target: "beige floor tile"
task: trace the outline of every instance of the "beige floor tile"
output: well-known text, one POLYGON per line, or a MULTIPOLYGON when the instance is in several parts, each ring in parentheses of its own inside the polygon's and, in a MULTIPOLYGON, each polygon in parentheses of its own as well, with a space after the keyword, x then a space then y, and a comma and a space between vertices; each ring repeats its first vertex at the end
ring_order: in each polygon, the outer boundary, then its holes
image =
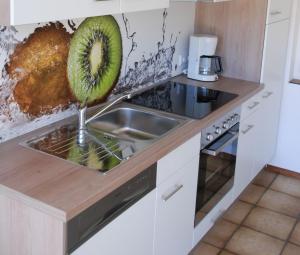
POLYGON ((300 199, 288 195, 283 193, 271 190, 268 190, 259 202, 258 205, 262 207, 266 208, 288 215, 292 217, 297 217, 300 213, 300 199))
POLYGON ((253 205, 240 201, 236 201, 226 212, 223 217, 225 219, 234 223, 239 224, 243 221, 248 214, 251 209, 252 209, 253 205))
POLYGON ((300 253, 300 246, 295 246, 297 245, 291 244, 289 242, 285 248, 282 254, 283 255, 299 255, 300 253))
POLYGON ((211 245, 201 242, 193 249, 193 251, 188 255, 217 255, 220 251, 221 250, 211 245))
POLYGON ((251 228, 284 240, 286 240, 291 232, 296 221, 296 219, 291 217, 280 214, 263 208, 255 207, 251 212, 243 224, 246 226, 251 228))
POLYGON ((279 255, 283 247, 284 242, 261 233, 252 230, 244 227, 241 227, 234 235, 226 246, 226 250, 228 250, 237 254, 248 255, 279 255))
POLYGON ((260 199, 263 194, 266 188, 252 184, 251 183, 241 195, 239 199, 245 202, 247 202, 253 204, 257 203, 259 199, 260 199))
POLYGON ((253 184, 260 185, 260 186, 269 187, 269 186, 275 178, 276 178, 277 174, 266 170, 262 170, 264 171, 261 171, 255 179, 254 178, 253 184))
POLYGON ((273 183, 272 182, 271 189, 289 194, 300 198, 300 180, 295 178, 288 177, 280 175, 279 174, 273 183))
POLYGON ((295 244, 300 245, 300 222, 298 222, 291 236, 290 241, 291 242, 295 244))
POLYGON ((220 219, 215 225, 206 235, 203 239, 204 242, 211 244, 217 247, 222 248, 224 247, 226 243, 229 239, 238 226, 237 225, 227 221, 220 219))
MULTIPOLYGON (((228 251, 224 250, 220 253, 218 254, 221 255, 236 255, 228 251)), ((204 253, 203 255, 205 255, 204 253)))

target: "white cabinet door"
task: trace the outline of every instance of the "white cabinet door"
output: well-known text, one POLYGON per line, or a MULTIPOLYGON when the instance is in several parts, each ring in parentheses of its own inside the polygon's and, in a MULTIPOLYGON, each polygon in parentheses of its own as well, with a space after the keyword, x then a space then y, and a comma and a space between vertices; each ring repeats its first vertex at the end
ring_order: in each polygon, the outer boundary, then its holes
POLYGON ((77 18, 80 18, 94 16, 98 16, 102 15, 120 13, 120 0, 108 0, 104 1, 88 0, 75 0, 77 1, 69 0, 47 0, 43 1, 37 0, 14 0, 12 5, 10 6, 11 20, 11 24, 14 25, 32 23, 44 22, 77 18))
POLYGON ((281 94, 282 87, 284 83, 285 68, 286 64, 289 32, 289 20, 286 20, 272 24, 266 26, 266 32, 264 52, 262 71, 262 75, 261 80, 265 85, 267 90, 278 90, 281 94))
POLYGON ((273 91, 265 90, 262 94, 262 107, 258 114, 260 115, 260 125, 258 133, 260 148, 260 152, 257 156, 255 164, 256 170, 258 172, 267 164, 269 163, 273 156, 276 148, 279 123, 280 110, 281 102, 281 95, 277 91, 273 91))
POLYGON ((153 255, 154 222, 155 214, 155 210, 156 190, 152 191, 110 223, 71 254, 74 255, 118 255, 122 254, 139 255, 153 255))
POLYGON ((121 0, 121 12, 130 12, 148 10, 155 9, 159 9, 168 8, 169 6, 169 0, 121 0))
POLYGON ((247 186, 251 181, 253 177, 254 159, 258 153, 259 147, 258 143, 259 139, 257 136, 257 127, 259 119, 259 114, 256 113, 260 111, 260 108, 249 117, 241 122, 240 127, 240 131, 238 143, 236 168, 234 184, 234 197, 237 198, 240 194, 247 186))
POLYGON ((199 157, 194 157, 186 166, 163 183, 157 189, 157 205, 156 216, 155 231, 154 254, 157 255, 165 255, 169 254, 176 255, 186 255, 192 248, 194 224, 195 212, 196 196, 198 169, 199 157))
POLYGON ((269 6, 268 11, 267 24, 268 24, 280 21, 281 20, 287 19, 289 18, 291 14, 291 10, 293 2, 293 0, 269 0, 269 6))
MULTIPOLYGON (((276 149, 278 133, 280 112, 282 92, 285 82, 285 72, 287 56, 289 32, 289 28, 290 24, 289 20, 284 20, 266 26, 266 34, 262 76, 261 80, 266 86, 265 90, 262 94, 263 107, 262 111, 262 122, 265 124, 261 126, 261 146, 263 150, 258 161, 258 165, 267 164, 270 162, 276 149)), ((285 4, 289 4, 288 0, 285 4)), ((286 1, 280 1, 281 3, 286 1)))

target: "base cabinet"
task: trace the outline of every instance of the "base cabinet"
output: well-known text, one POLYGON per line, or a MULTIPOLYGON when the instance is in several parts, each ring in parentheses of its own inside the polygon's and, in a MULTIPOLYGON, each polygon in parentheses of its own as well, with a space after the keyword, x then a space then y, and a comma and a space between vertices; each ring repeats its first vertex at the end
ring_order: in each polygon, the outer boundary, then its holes
POLYGON ((157 189, 157 202, 155 227, 154 254, 157 255, 164 255, 168 254, 177 255, 183 255, 188 254, 192 247, 195 211, 196 197, 197 181, 199 157, 194 157, 190 162, 171 177, 160 185, 157 189))
MULTIPOLYGON (((281 97, 276 87, 273 91, 267 88, 254 98, 259 104, 254 112, 249 116, 241 120, 239 141, 238 143, 236 171, 234 187, 234 194, 236 198, 252 180, 264 167, 264 166, 270 162, 274 154, 276 148, 279 120, 281 97)), ((247 108, 248 103, 242 106, 247 108)))
POLYGON ((110 223, 71 254, 72 255, 118 255, 122 254, 139 255, 153 255, 153 244, 154 224, 155 210, 156 190, 152 191, 110 223))
POLYGON ((234 184, 234 196, 238 197, 240 194, 251 181, 254 176, 253 175, 254 165, 254 161, 256 157, 258 149, 256 145, 257 129, 258 129, 257 125, 259 121, 258 119, 259 117, 256 111, 249 117, 241 122, 240 127, 240 131, 238 144, 237 155, 236 170, 234 184))

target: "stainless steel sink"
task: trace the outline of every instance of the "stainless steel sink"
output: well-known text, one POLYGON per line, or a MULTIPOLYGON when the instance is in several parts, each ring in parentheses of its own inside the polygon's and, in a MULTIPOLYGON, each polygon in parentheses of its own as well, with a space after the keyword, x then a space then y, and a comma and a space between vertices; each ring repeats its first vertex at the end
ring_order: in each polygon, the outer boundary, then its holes
POLYGON ((141 140, 150 140, 155 139, 163 135, 181 123, 179 120, 169 117, 159 115, 154 113, 141 110, 134 109, 126 107, 121 107, 113 110, 102 115, 88 124, 88 128, 96 129, 99 130, 116 135, 120 137, 128 139, 141 140))
POLYGON ((153 140, 164 135, 172 129, 183 123, 186 120, 179 118, 171 117, 153 112, 149 112, 138 108, 123 107, 121 106, 110 111, 93 120, 87 125, 87 129, 81 133, 77 124, 71 123, 57 128, 23 143, 23 145, 50 155, 55 156, 74 163, 105 173, 123 161, 129 158, 135 153, 143 149, 156 140, 153 140), (84 135, 83 144, 81 141, 82 135, 84 135))

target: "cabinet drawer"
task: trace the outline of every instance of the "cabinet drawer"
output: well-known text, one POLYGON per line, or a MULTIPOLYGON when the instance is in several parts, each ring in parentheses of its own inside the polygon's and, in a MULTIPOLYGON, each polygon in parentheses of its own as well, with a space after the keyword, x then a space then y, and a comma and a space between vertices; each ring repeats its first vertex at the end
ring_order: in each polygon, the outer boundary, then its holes
POLYGON ((293 1, 291 0, 270 0, 268 11, 267 24, 273 23, 278 21, 290 18, 293 1))
POLYGON ((259 92, 259 93, 248 100, 242 105, 241 116, 241 121, 247 118, 253 113, 260 108, 262 103, 261 94, 263 92, 259 92))
POLYGON ((158 161, 157 168, 157 185, 158 185, 168 178, 170 176, 176 172, 189 162, 191 159, 198 156, 200 152, 201 135, 199 134, 198 134, 183 144, 158 161))

